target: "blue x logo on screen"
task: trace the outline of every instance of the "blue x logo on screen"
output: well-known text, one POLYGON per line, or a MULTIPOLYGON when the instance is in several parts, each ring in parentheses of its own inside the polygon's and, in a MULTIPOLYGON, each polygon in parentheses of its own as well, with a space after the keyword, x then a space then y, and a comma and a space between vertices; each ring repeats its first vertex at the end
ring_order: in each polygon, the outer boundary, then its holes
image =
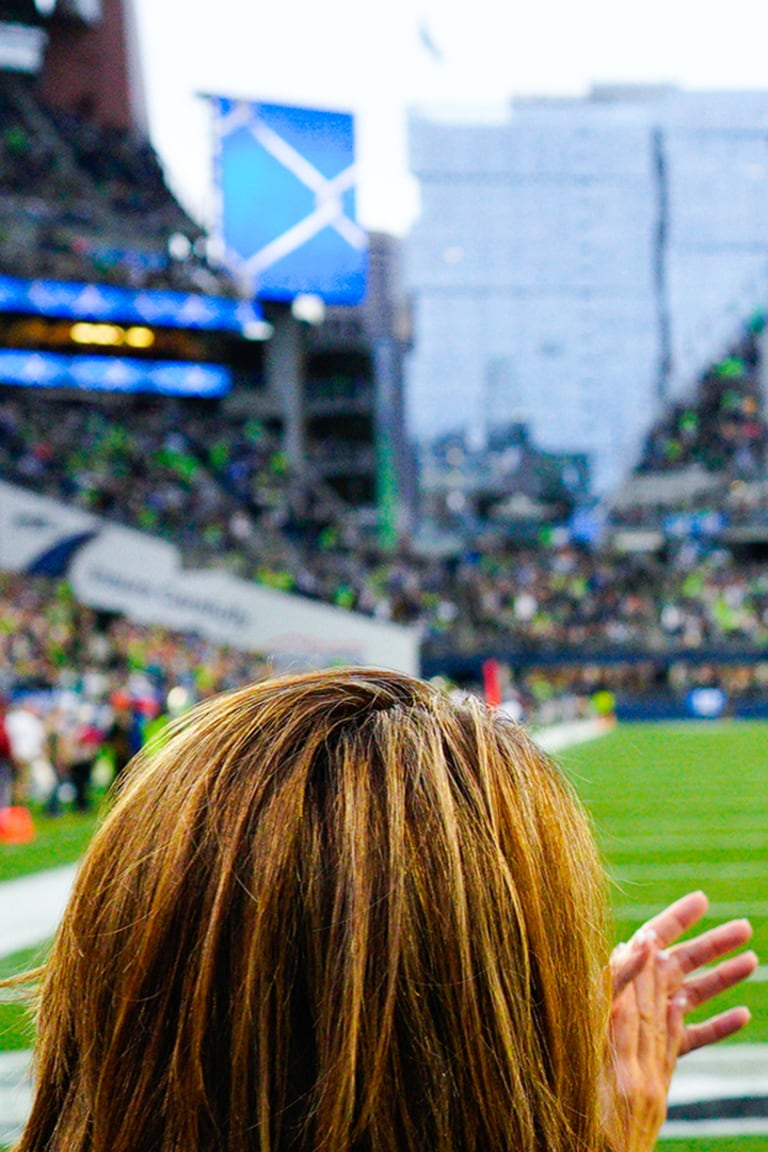
POLYGON ((357 304, 366 293, 367 235, 355 219, 354 123, 352 115, 214 97, 215 181, 218 198, 218 229, 229 266, 261 299, 290 300, 302 293, 318 294, 329 304, 357 304))

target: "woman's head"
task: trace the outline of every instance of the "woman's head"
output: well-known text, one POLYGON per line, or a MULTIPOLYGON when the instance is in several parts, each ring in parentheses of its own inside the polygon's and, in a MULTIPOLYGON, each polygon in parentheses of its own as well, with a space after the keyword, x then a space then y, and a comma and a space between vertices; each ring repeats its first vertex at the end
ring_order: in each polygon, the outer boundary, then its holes
POLYGON ((562 1150, 599 1148, 598 1086, 608 1011, 603 879, 586 820, 561 772, 515 727, 476 703, 456 704, 427 685, 398 674, 361 669, 323 672, 266 681, 212 700, 182 719, 168 743, 134 765, 82 867, 40 991, 37 1098, 20 1150, 66 1152, 273 1152, 562 1150))

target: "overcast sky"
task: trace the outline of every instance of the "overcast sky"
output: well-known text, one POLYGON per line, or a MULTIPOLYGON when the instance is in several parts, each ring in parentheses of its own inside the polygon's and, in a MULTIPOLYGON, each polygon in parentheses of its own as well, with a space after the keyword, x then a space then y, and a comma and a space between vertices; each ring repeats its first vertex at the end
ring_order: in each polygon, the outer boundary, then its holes
POLYGON ((730 0, 724 5, 697 0, 494 0, 303 0, 134 0, 151 133, 174 189, 199 218, 210 221, 210 124, 206 104, 195 95, 203 92, 355 112, 359 167, 358 216, 367 228, 404 233, 418 210, 417 192, 407 170, 407 112, 409 107, 450 107, 485 115, 502 108, 510 96, 526 94, 583 94, 595 82, 672 82, 686 88, 768 88, 768 6, 753 0, 730 0))

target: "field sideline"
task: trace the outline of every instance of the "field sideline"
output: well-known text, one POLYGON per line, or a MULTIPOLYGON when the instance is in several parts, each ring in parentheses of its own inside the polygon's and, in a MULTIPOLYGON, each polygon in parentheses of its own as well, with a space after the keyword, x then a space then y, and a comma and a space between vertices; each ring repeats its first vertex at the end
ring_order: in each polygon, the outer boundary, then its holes
MULTIPOLYGON (((768 723, 731 723, 705 724, 622 725, 599 738, 555 752, 591 811, 611 882, 617 939, 627 938, 643 920, 686 891, 703 887, 712 901, 712 918, 749 915, 755 929, 754 946, 762 961, 757 977, 738 993, 723 997, 723 1006, 746 1002, 754 1016, 750 1027, 723 1055, 722 1066, 731 1056, 759 1069, 768 1035, 768 723)), ((77 859, 94 821, 70 816, 41 828, 37 843, 24 848, 0 847, 0 880, 77 859)), ((677 1121, 665 1133, 676 1138, 662 1141, 664 1152, 768 1152, 768 1119, 763 1118, 758 1132, 720 1125, 697 1128, 699 1139, 677 1121)), ((17 1008, 0 1011, 0 1050, 26 1047, 30 1038, 21 1031, 17 1008)), ((11 965, 30 963, 30 952, 16 956, 11 965)), ((768 1077, 768 1055, 760 1082, 768 1077)))

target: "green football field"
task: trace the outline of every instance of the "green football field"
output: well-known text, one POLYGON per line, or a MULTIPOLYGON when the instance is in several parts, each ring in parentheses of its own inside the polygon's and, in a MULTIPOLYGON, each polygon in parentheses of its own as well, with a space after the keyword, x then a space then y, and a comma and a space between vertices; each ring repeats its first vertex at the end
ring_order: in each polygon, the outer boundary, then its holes
MULTIPOLYGON (((558 755, 592 813, 611 881, 617 939, 625 939, 647 918, 675 898, 695 888, 703 888, 713 904, 706 927, 725 918, 748 915, 755 929, 754 944, 763 965, 768 965, 768 723, 719 723, 715 724, 622 725, 609 734, 558 755)), ((0 880, 77 858, 93 826, 93 819, 69 816, 57 821, 37 821, 41 833, 33 846, 0 847, 0 880)), ((741 1040, 768 1043, 768 981, 761 977, 722 999, 722 1006, 746 1002, 754 1017, 741 1040)), ((668 1140, 659 1145, 666 1152, 768 1152, 768 1136, 729 1137, 668 1140)), ((26 1046, 30 1041, 17 1007, 0 1009, 0 1049, 26 1046)), ((31 963, 30 953, 13 959, 18 965, 31 963)), ((0 964, 0 975, 9 971, 8 961, 0 964)))
MULTIPOLYGON (((701 924, 706 928, 725 918, 749 916, 754 928, 753 945, 763 965, 768 965, 768 723, 735 723, 621 725, 609 734, 558 755, 592 813, 611 884, 617 939, 625 939, 648 917, 685 892, 701 887, 711 899, 710 917, 701 924)), ((768 980, 757 979, 717 1001, 720 1008, 743 1003, 749 1007, 753 1018, 748 1028, 733 1042, 768 1043, 768 980)), ((731 1137, 667 1140, 658 1145, 665 1152, 768 1152, 768 1135, 731 1137)))
MULTIPOLYGON (((701 923, 705 928, 725 919, 748 915, 754 927, 753 946, 764 964, 768 964, 768 724, 724 723, 716 724, 622 725, 606 736, 566 751, 559 758, 591 811, 611 881, 617 939, 626 939, 645 919, 682 894, 701 887, 711 899, 710 917, 701 923)), ((746 1002, 754 1018, 741 1038, 750 1042, 768 1042, 768 982, 755 980, 719 1001, 723 1007, 746 1002)))

